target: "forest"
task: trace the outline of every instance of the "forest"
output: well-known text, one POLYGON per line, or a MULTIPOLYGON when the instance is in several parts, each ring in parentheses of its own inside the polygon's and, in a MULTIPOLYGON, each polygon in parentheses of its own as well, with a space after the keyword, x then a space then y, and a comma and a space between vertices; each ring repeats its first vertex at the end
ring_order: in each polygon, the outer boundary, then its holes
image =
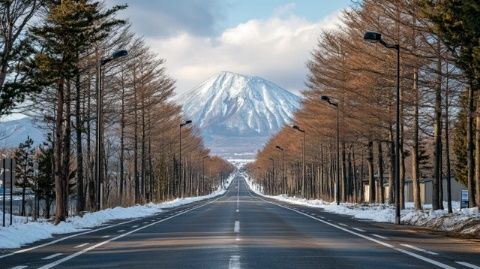
POLYGON ((1 0, 0 5, 0 117, 14 112, 29 114, 49 136, 42 145, 34 145, 30 138, 17 148, 1 150, 3 157, 16 159, 15 186, 22 190, 23 201, 20 215, 25 215, 25 190, 30 188, 34 192, 36 206, 28 213, 36 218, 40 213, 47 219, 53 216, 56 224, 65 221, 67 217, 117 206, 126 206, 171 200, 175 198, 204 195, 216 190, 233 170, 233 166, 221 158, 211 155, 203 143, 198 131, 188 119, 183 118, 180 106, 174 100, 175 80, 167 75, 165 56, 153 52, 143 39, 132 31, 130 23, 117 14, 128 7, 124 5, 109 7, 102 1, 85 0, 1 0))
POLYGON ((292 196, 329 201, 363 203, 398 203, 405 209, 406 183, 412 187, 414 208, 420 210, 424 204, 421 197, 421 184, 428 180, 432 181, 431 190, 432 209, 444 209, 443 201, 447 201, 448 211, 452 213, 451 184, 458 181, 468 189, 468 207, 480 206, 480 117, 479 108, 480 70, 479 66, 480 6, 478 1, 375 0, 354 1, 341 15, 341 22, 336 29, 322 32, 307 64, 308 70, 302 106, 294 116, 292 126, 286 126, 259 151, 255 162, 248 166, 249 172, 266 193, 273 195, 285 194, 292 196), (397 130, 398 122, 398 146, 396 146, 397 130), (397 95, 397 80, 400 86, 397 95))

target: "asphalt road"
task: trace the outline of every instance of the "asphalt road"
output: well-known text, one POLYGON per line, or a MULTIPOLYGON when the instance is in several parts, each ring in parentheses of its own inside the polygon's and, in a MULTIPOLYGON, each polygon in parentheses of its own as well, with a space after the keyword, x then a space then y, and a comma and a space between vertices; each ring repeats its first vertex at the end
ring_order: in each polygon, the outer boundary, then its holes
POLYGON ((288 204, 260 197, 249 190, 242 176, 237 175, 225 195, 217 198, 180 207, 146 218, 116 222, 89 232, 60 237, 36 243, 14 252, 6 251, 0 252, 0 268, 194 268, 369 268, 480 268, 480 241, 450 238, 443 235, 406 227, 355 220, 347 216, 326 213, 320 209, 288 204))

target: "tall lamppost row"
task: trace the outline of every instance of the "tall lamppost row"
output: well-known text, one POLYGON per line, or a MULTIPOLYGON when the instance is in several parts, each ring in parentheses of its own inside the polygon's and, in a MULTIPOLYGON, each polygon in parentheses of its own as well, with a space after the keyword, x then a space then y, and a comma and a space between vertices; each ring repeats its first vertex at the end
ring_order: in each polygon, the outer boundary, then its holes
POLYGON ((396 97, 396 127, 395 150, 395 186, 396 184, 395 193, 396 199, 395 222, 396 224, 400 224, 400 44, 390 44, 385 42, 382 38, 381 34, 376 32, 366 32, 364 35, 364 40, 373 43, 379 43, 387 48, 391 49, 395 49, 397 53, 397 74, 396 97))
POLYGON ((325 101, 326 102, 330 105, 336 108, 336 163, 337 161, 336 170, 336 178, 335 199, 338 206, 340 203, 340 184, 339 186, 340 179, 339 181, 340 175, 340 149, 339 128, 339 106, 337 102, 332 101, 332 98, 329 96, 321 96, 321 100, 325 101))
POLYGON ((305 186, 305 130, 300 128, 298 125, 293 125, 292 128, 302 133, 303 133, 302 153, 302 183, 301 196, 305 198, 304 192, 305 186))
POLYGON ((179 127, 179 182, 181 190, 181 194, 182 198, 186 189, 186 184, 183 183, 183 177, 182 164, 182 128, 187 125, 192 123, 192 121, 190 120, 186 120, 186 121, 180 124, 179 127), (182 185, 182 183, 183 184, 183 188, 182 185))
POLYGON ((103 167, 102 161, 103 131, 103 94, 102 67, 108 63, 118 58, 123 57, 128 55, 128 50, 119 50, 114 52, 113 52, 111 56, 106 58, 101 58, 97 63, 97 68, 96 89, 97 95, 96 114, 96 153, 95 170, 97 190, 96 205, 96 209, 99 210, 101 209, 102 201, 101 202, 102 196, 101 197, 102 188, 101 188, 103 173, 102 169, 103 167))

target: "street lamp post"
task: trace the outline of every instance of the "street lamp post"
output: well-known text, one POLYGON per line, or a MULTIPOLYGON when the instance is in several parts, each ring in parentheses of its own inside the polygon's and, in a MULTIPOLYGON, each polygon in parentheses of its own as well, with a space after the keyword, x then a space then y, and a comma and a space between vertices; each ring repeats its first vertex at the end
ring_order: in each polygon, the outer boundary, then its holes
POLYGON ((377 42, 390 49, 395 49, 397 53, 397 68, 396 103, 396 128, 395 151, 395 191, 396 199, 395 222, 396 224, 400 224, 400 44, 389 44, 385 42, 382 38, 380 33, 372 32, 366 32, 364 35, 364 40, 373 43, 377 43, 377 42))
POLYGON ((186 121, 180 124, 179 127, 179 180, 181 195, 181 197, 183 197, 185 190, 185 185, 183 182, 182 160, 182 127, 192 123, 192 121, 190 120, 186 120, 186 121), (183 183, 183 187, 182 185, 183 183))
POLYGON ((339 107, 337 102, 333 102, 331 97, 327 96, 321 96, 321 100, 325 101, 326 102, 330 105, 335 107, 336 111, 336 159, 337 165, 335 191, 335 199, 338 206, 340 203, 340 184, 339 186, 340 179, 339 181, 340 175, 340 149, 339 128, 339 107))
POLYGON ((285 169, 284 154, 284 150, 281 146, 277 145, 276 146, 276 150, 277 148, 280 152, 281 150, 282 156, 282 179, 283 191, 287 192, 286 191, 286 186, 285 169))
POLYGON ((268 159, 272 161, 272 179, 270 184, 269 185, 270 194, 274 194, 273 190, 273 186, 275 181, 275 160, 271 157, 268 159))
POLYGON ((102 194, 103 173, 102 168, 103 132, 103 90, 102 86, 103 82, 102 73, 102 67, 111 61, 121 57, 127 56, 128 54, 127 50, 120 50, 114 52, 110 57, 101 59, 97 63, 97 68, 96 89, 97 95, 96 114, 96 156, 95 169, 97 190, 96 205, 96 210, 101 210, 102 204, 102 194))
POLYGON ((302 181, 301 194, 305 199, 305 130, 300 128, 298 125, 293 125, 292 128, 302 133, 303 133, 302 153, 302 181))

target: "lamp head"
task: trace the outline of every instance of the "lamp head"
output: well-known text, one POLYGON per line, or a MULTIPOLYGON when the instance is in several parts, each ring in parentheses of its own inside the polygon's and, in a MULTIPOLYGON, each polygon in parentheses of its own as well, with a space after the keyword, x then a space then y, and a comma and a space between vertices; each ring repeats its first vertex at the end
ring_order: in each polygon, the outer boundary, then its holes
POLYGON ((189 120, 185 121, 185 124, 191 124, 192 122, 192 120, 189 120))
POLYGON ((330 97, 328 96, 321 96, 321 100, 329 102, 330 101, 330 97))
POLYGON ((364 36, 364 40, 371 43, 376 43, 381 41, 382 39, 381 34, 376 32, 365 32, 364 36))

